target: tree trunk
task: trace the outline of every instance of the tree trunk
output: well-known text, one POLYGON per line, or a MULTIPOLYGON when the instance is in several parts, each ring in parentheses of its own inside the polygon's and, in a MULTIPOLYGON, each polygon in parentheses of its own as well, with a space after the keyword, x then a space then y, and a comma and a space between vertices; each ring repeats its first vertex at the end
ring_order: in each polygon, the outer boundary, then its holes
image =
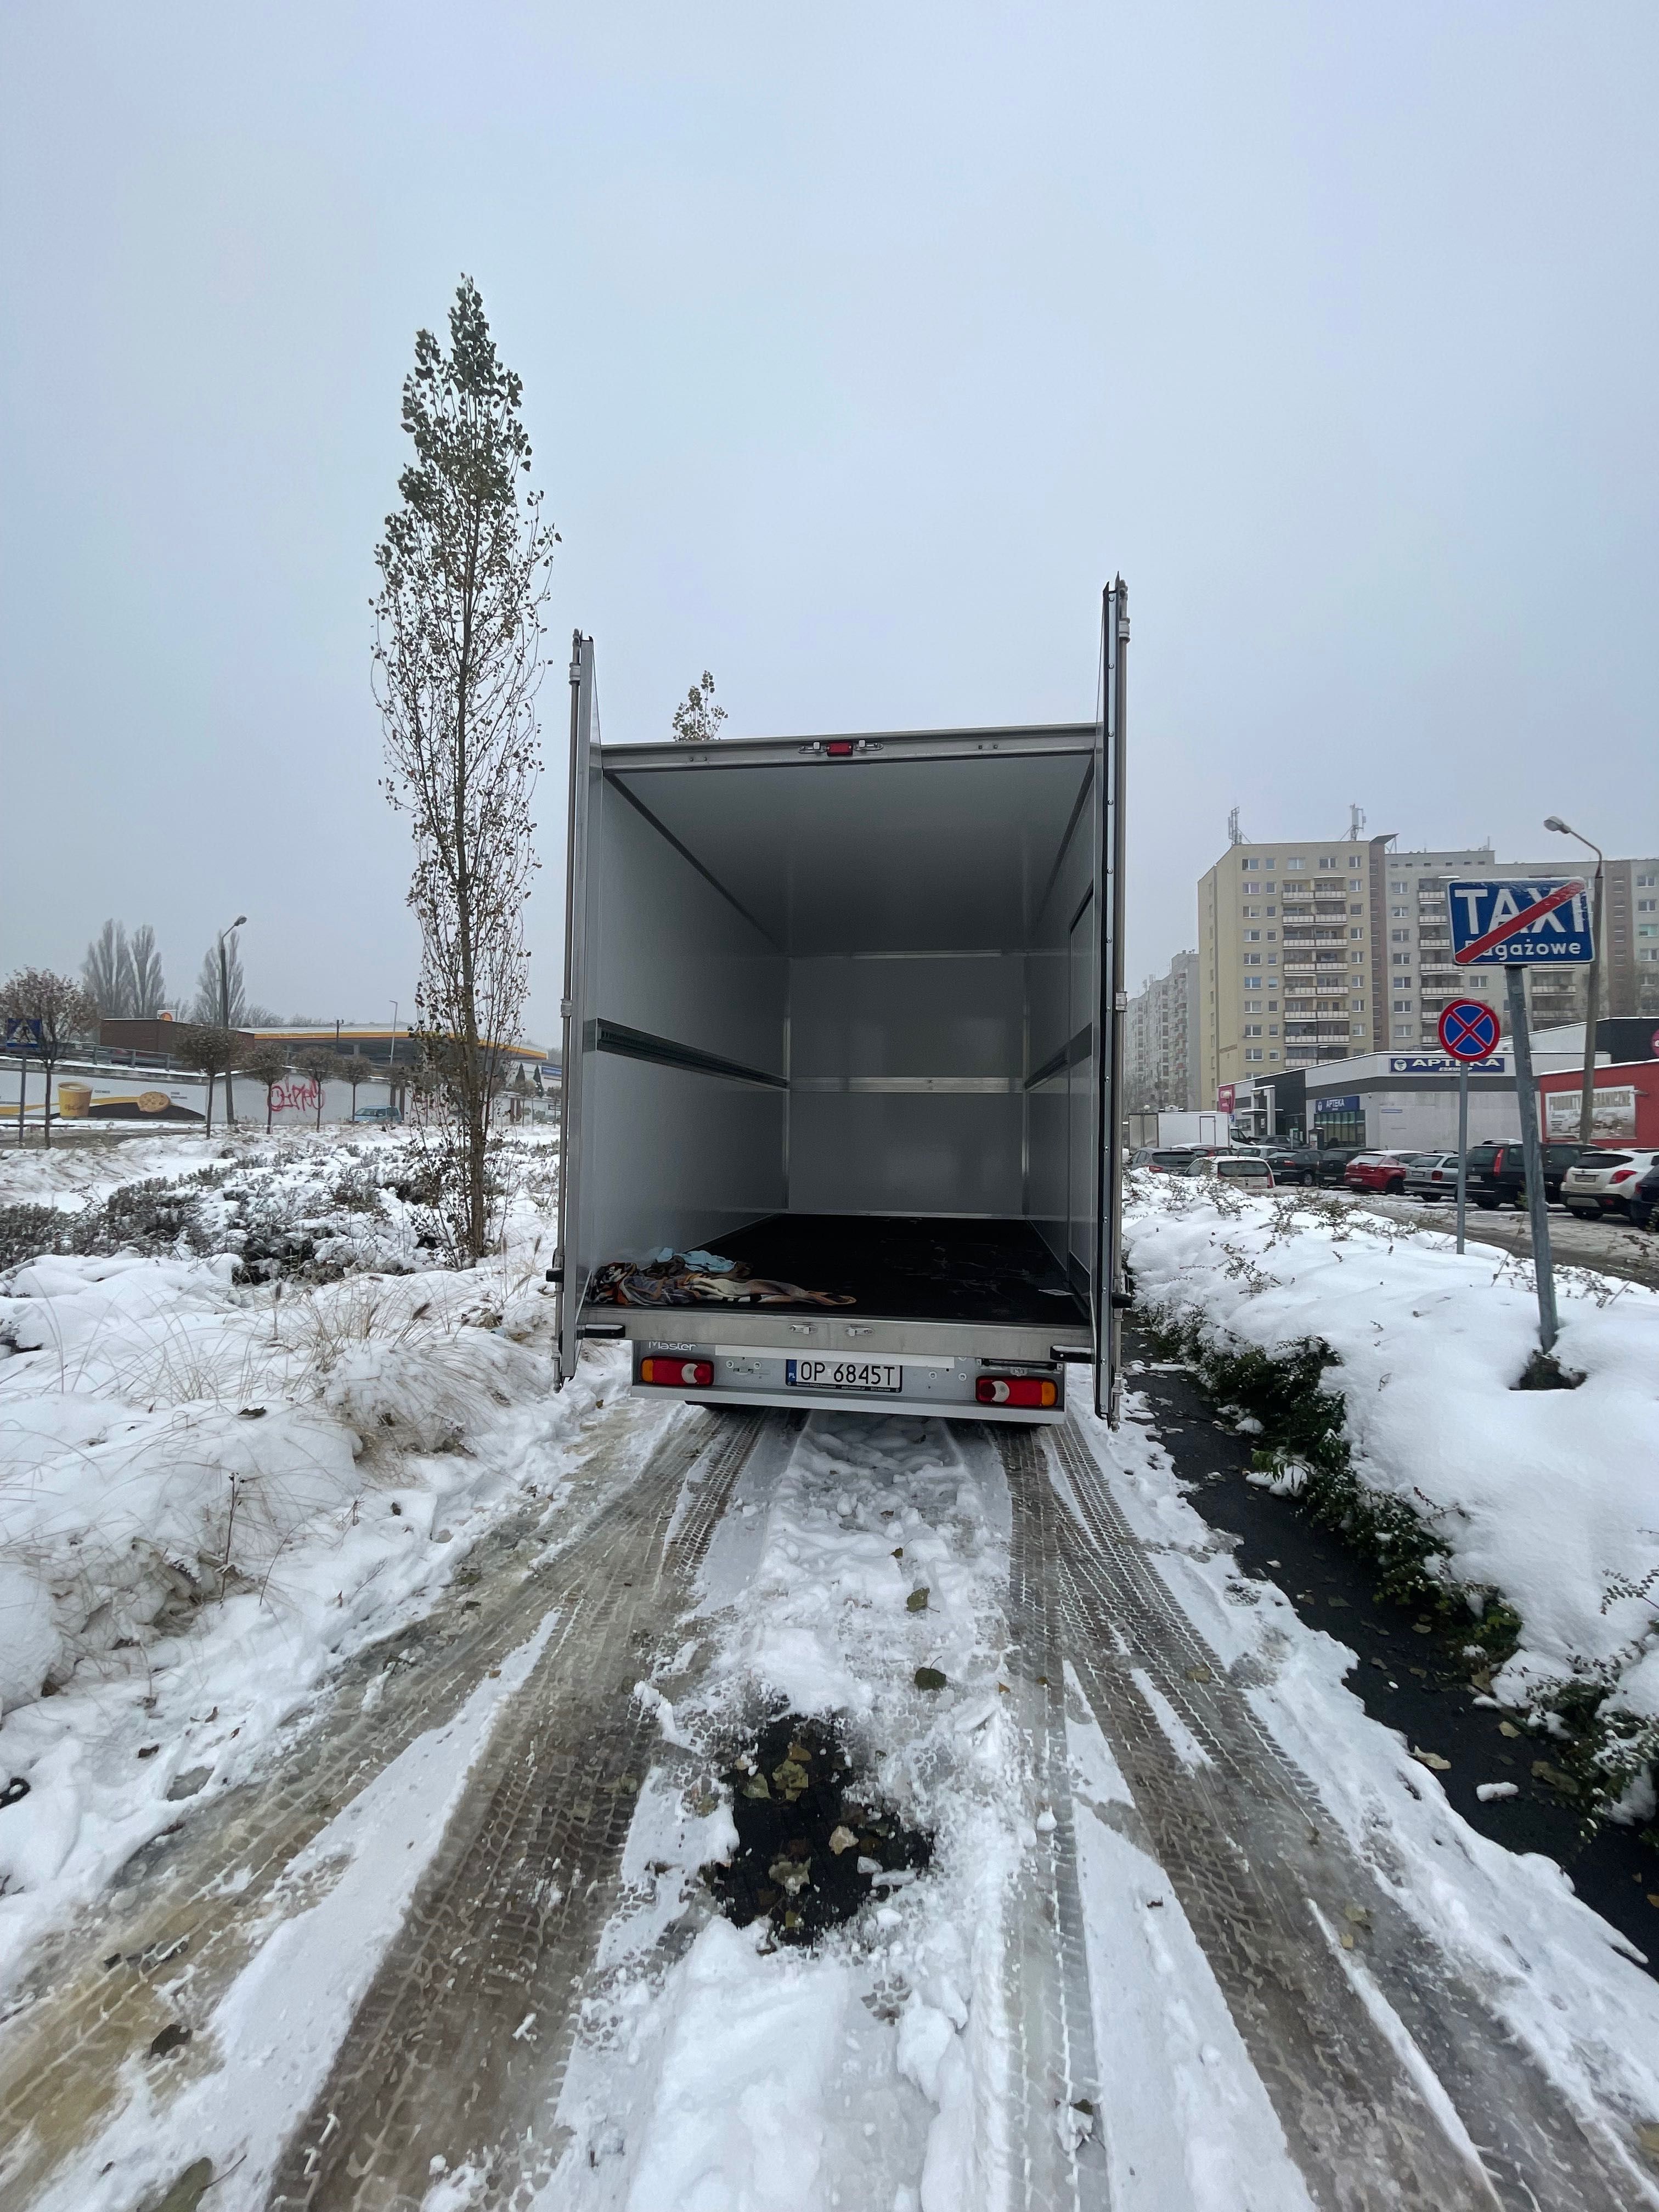
POLYGON ((267 1103, 267 1134, 270 1133, 272 1124, 273 1105, 273 1086, 268 1084, 266 1087, 267 1103))
POLYGON ((43 1099, 43 1141, 45 1149, 51 1149, 52 1080, 55 1060, 43 1061, 45 1075, 45 1085, 43 1099))
POLYGON ((215 1082, 216 1079, 213 1072, 209 1071, 208 1084, 205 1134, 210 1138, 212 1131, 212 1120, 215 1082))

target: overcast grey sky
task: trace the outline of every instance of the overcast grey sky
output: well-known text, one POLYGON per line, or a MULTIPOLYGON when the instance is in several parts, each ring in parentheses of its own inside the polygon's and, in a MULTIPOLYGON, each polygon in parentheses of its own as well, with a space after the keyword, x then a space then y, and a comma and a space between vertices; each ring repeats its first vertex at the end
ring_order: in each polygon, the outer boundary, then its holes
POLYGON ((1093 710, 1100 584, 1121 568, 1133 604, 1131 973, 1195 940, 1194 882, 1222 848, 1232 803, 1255 836, 1337 834, 1358 799, 1375 830, 1535 855, 1553 810, 1622 853, 1659 849, 1655 702, 1659 9, 1522 0, 863 6, 184 5, 11 0, 0 20, 0 697, 5 749, 0 960, 74 966, 106 914, 156 924, 172 988, 187 988, 214 928, 243 909, 249 991, 280 1009, 377 1019, 413 994, 405 831, 383 805, 368 670, 373 550, 402 459, 398 394, 418 324, 440 327, 460 270, 478 279, 504 356, 524 374, 539 481, 564 538, 552 599, 532 1034, 556 1033, 568 632, 594 632, 606 737, 653 737, 707 662, 738 732, 1069 717, 1093 710))

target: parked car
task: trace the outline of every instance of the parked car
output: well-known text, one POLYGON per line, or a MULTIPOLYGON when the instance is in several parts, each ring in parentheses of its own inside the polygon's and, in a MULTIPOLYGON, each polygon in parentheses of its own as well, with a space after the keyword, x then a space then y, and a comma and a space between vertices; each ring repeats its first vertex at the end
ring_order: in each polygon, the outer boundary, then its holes
POLYGON ((1564 1177, 1560 1194, 1570 1212, 1581 1219, 1595 1219, 1607 1213, 1630 1213, 1630 1202, 1637 1186, 1659 1162, 1659 1151, 1631 1149, 1613 1150, 1594 1148, 1581 1151, 1564 1177))
POLYGON ((1401 1149, 1357 1153, 1346 1164, 1342 1179, 1349 1189, 1399 1194, 1404 1191, 1407 1161, 1411 1156, 1401 1149))
POLYGON ((399 1109, 392 1106, 365 1106, 358 1109, 353 1118, 357 1124, 387 1126, 400 1124, 402 1118, 399 1109))
POLYGON ((1130 1163, 1132 1167, 1151 1173, 1190 1175, 1195 1171, 1194 1163, 1207 1156, 1191 1149, 1162 1149, 1142 1147, 1134 1152, 1130 1163))
MULTIPOLYGON (((1488 1141, 1474 1146, 1468 1154, 1468 1188, 1469 1198, 1484 1210, 1494 1210, 1505 1202, 1525 1206, 1524 1147, 1519 1139, 1500 1143, 1488 1141)), ((1541 1147, 1547 1200, 1556 1202, 1563 1197, 1563 1179, 1584 1148, 1577 1143, 1546 1144, 1541 1147)))
POLYGON ((1431 1203, 1444 1197, 1455 1200, 1459 1156, 1455 1152, 1431 1152, 1412 1155, 1406 1164, 1405 1194, 1431 1203))
POLYGON ((1273 1167, 1266 1158, 1255 1153, 1221 1153, 1206 1163, 1207 1171, 1212 1171, 1216 1178, 1258 1193, 1273 1189, 1276 1179, 1273 1167))
POLYGON ((1259 1149, 1271 1168, 1277 1184, 1310 1185, 1318 1182, 1321 1155, 1316 1147, 1281 1146, 1265 1146, 1259 1149))
POLYGON ((1634 1187, 1627 1202, 1630 1218, 1635 1227, 1659 1231, 1659 1164, 1650 1168, 1634 1187))
POLYGON ((1343 1183, 1347 1164, 1364 1151, 1364 1146, 1328 1146, 1319 1149, 1316 1155, 1316 1181, 1322 1186, 1336 1186, 1343 1183))

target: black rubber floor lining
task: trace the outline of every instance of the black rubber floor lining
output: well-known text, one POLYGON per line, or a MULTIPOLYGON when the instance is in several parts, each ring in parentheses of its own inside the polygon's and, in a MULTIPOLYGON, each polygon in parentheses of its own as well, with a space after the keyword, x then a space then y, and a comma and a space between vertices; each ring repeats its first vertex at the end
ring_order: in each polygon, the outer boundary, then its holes
POLYGON ((1087 1321, 1054 1257, 1030 1223, 1021 1220, 778 1213, 720 1239, 706 1249, 747 1265, 755 1276, 781 1279, 815 1291, 851 1292, 860 1314, 887 1318, 1040 1326, 1074 1325, 1087 1321))

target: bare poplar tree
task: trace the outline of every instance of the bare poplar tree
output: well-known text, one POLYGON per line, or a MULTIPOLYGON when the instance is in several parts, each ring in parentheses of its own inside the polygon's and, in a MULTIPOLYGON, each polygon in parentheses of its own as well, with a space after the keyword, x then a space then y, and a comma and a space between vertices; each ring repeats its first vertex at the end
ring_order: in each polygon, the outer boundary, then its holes
POLYGON ((124 925, 107 918, 98 937, 89 944, 82 965, 82 982, 105 1019, 130 1018, 137 1013, 137 987, 132 950, 124 925))
POLYGON ((236 1028, 246 1026, 248 1018, 246 984, 237 943, 234 935, 228 937, 225 947, 225 969, 222 975, 217 942, 204 953, 191 1008, 192 1019, 204 1025, 236 1028), (228 1006, 225 1003, 227 984, 228 990, 228 1006))
POLYGON ((134 930, 130 941, 134 1000, 131 1011, 135 1018, 154 1019, 166 1004, 166 987, 153 927, 146 922, 134 930))
POLYGON ((540 493, 520 490, 532 453, 521 415, 521 380, 501 364, 476 285, 463 276, 450 313, 447 355, 428 331, 416 333, 415 368, 403 386, 402 421, 416 448, 377 555, 375 691, 385 724, 388 799, 410 819, 416 860, 409 899, 423 943, 416 1029, 442 1073, 441 1094, 448 1110, 432 1125, 449 1147, 457 1214, 453 1242, 462 1257, 475 1262, 489 1243, 488 1127, 501 1054, 517 1037, 528 981, 521 914, 535 866, 530 803, 541 762, 534 701, 542 672, 540 643, 555 532, 541 517, 540 493))
POLYGON ((714 701, 714 680, 708 670, 703 671, 700 682, 690 685, 687 698, 676 708, 671 719, 673 738, 676 742, 708 742, 718 738, 720 723, 726 718, 726 710, 714 701))
MULTIPOLYGON (((0 1017, 38 1023, 38 1040, 31 1048, 29 1056, 41 1062, 45 1071, 44 1142, 51 1147, 52 1076, 54 1066, 78 1038, 96 1035, 100 1013, 95 1000, 73 979, 47 970, 24 969, 15 971, 0 988, 0 1017)), ((23 1115, 20 1101, 20 1142, 21 1139, 23 1115)))

